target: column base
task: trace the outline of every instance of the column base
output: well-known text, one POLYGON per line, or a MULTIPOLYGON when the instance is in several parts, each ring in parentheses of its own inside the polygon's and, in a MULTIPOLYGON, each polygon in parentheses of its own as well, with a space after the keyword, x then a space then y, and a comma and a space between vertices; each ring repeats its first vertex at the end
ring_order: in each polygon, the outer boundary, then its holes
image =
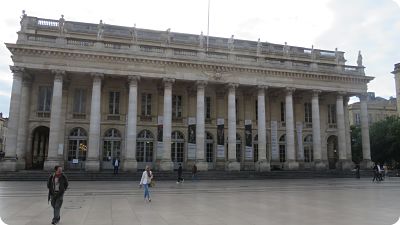
POLYGON ((208 163, 205 161, 198 161, 195 163, 198 171, 208 171, 208 163))
POLYGON ((63 166, 62 162, 60 160, 56 159, 47 159, 46 161, 45 159, 43 170, 48 171, 54 171, 55 166, 63 166))
POLYGON ((17 171, 17 163, 15 159, 9 159, 5 158, 4 160, 0 162, 0 171, 6 171, 13 172, 17 171))
POLYGON ((26 167, 26 163, 25 159, 18 159, 16 163, 17 163, 16 167, 17 165, 17 170, 24 170, 26 167))
POLYGON ((299 168, 299 164, 298 162, 294 160, 290 160, 290 161, 285 162, 284 167, 284 169, 289 170, 298 170, 299 168))
POLYGON ((351 160, 347 160, 348 159, 344 160, 339 160, 337 164, 337 168, 342 170, 345 171, 349 171, 353 169, 354 169, 354 164, 351 160))
POLYGON ((361 169, 372 169, 374 166, 374 162, 369 159, 365 160, 363 160, 360 164, 361 169))
POLYGON ((327 170, 328 168, 328 163, 326 161, 320 160, 315 160, 314 162, 314 166, 315 170, 327 170))
POLYGON ((240 171, 240 163, 235 161, 230 161, 226 162, 225 166, 225 170, 228 171, 240 171))
POLYGON ((137 161, 134 159, 125 159, 123 163, 123 167, 122 165, 123 171, 128 172, 136 172, 137 170, 137 161))
POLYGON ((266 160, 260 160, 255 163, 255 170, 258 172, 264 172, 271 171, 271 169, 270 162, 266 160))
POLYGON ((88 160, 87 162, 86 160, 85 167, 85 171, 91 172, 95 172, 100 171, 100 161, 98 160, 88 160))
POLYGON ((173 171, 174 165, 175 164, 171 161, 167 160, 161 160, 159 166, 158 170, 159 169, 161 171, 173 171))

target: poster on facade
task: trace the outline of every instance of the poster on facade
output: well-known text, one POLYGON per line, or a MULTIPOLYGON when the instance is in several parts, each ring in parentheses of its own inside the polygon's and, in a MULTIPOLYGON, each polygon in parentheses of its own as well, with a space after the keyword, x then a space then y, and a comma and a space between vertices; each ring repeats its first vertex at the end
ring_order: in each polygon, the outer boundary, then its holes
POLYGON ((196 158, 196 118, 194 117, 189 117, 188 120, 188 140, 187 151, 188 153, 187 158, 190 160, 195 160, 196 158))
POLYGON ((222 118, 217 118, 217 158, 224 159, 225 157, 225 153, 224 148, 225 144, 224 139, 224 119, 222 118))
POLYGON ((274 161, 279 161, 279 152, 278 139, 278 135, 277 131, 278 125, 277 121, 271 121, 271 160, 274 161))
POLYGON ((297 158, 300 161, 304 161, 304 155, 303 142, 302 138, 303 134, 302 135, 303 123, 301 122, 296 122, 297 140, 298 145, 297 158))
POLYGON ((246 160, 250 160, 253 159, 253 155, 252 138, 252 121, 250 120, 245 120, 245 158, 246 160))
POLYGON ((163 116, 158 116, 157 129, 157 154, 156 158, 158 159, 162 159, 163 147, 163 116))

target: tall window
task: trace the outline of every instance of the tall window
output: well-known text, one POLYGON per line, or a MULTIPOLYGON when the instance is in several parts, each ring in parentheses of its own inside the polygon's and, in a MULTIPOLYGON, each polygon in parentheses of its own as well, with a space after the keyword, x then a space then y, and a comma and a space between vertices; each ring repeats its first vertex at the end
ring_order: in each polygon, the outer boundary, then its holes
POLYGON ((336 124, 336 105, 334 104, 328 104, 328 123, 331 124, 336 124))
POLYGON ((241 138, 238 133, 237 135, 236 133, 236 160, 237 162, 241 162, 242 160, 241 161, 242 157, 242 145, 241 138))
POLYGON ((110 92, 109 93, 109 114, 116 115, 118 115, 120 113, 119 110, 120 92, 116 92, 112 91, 110 92))
POLYGON ((147 93, 142 93, 141 104, 141 115, 144 116, 151 116, 151 103, 152 95, 147 93))
POLYGON ((48 86, 41 86, 40 88, 39 86, 38 104, 38 111, 41 112, 50 112, 51 108, 52 89, 52 87, 48 86))
POLYGON ((214 161, 214 154, 213 139, 212 135, 208 132, 206 132, 206 160, 209 164, 210 163, 214 161))
POLYGON ((285 135, 282 135, 279 140, 279 158, 280 162, 285 162, 286 160, 286 140, 285 135))
POLYGON ((280 111, 281 109, 281 122, 285 122, 285 102, 281 102, 280 111))
POLYGON ((307 162, 312 162, 313 160, 313 144, 312 135, 307 135, 304 139, 304 161, 307 162))
POLYGON ((211 97, 205 97, 205 118, 207 119, 211 119, 211 97))
POLYGON ((253 149, 254 153, 253 151, 253 156, 254 162, 257 162, 258 160, 258 135, 255 135, 253 143, 253 149))
POLYGON ((73 159, 77 159, 80 161, 84 161, 86 160, 87 150, 87 135, 86 131, 82 128, 77 127, 79 128, 74 128, 70 133, 68 140, 69 140, 68 151, 68 161, 72 161, 73 159))
POLYGON ((311 103, 304 103, 305 123, 312 123, 312 108, 311 103))
POLYGON ((177 118, 181 118, 182 116, 182 96, 177 95, 173 95, 172 98, 172 117, 177 118))
POLYGON ((136 156, 137 161, 140 162, 152 162, 153 160, 153 154, 154 138, 153 134, 151 132, 147 130, 142 130, 137 136, 136 156))
POLYGON ((258 120, 258 101, 256 98, 255 103, 255 116, 256 114, 255 119, 258 120))
POLYGON ((75 89, 74 101, 73 112, 77 114, 85 114, 86 112, 86 90, 84 89, 75 89))
POLYGON ((355 125, 360 125, 361 124, 360 115, 359 113, 355 113, 355 125))

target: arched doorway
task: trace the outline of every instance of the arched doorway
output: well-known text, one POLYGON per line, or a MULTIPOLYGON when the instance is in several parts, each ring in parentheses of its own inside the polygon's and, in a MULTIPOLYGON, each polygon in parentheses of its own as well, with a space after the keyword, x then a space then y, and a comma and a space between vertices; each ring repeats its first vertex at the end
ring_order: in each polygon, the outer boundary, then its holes
POLYGON ((333 135, 332 135, 328 137, 327 142, 327 151, 328 159, 329 169, 336 169, 336 164, 338 160, 338 143, 337 136, 333 135))
POLYGON ((113 169, 113 165, 112 164, 114 159, 119 158, 121 161, 121 144, 122 140, 120 132, 116 129, 115 128, 111 128, 105 132, 105 134, 103 138, 103 143, 102 164, 102 169, 113 169))
POLYGON ((179 166, 179 164, 182 164, 182 167, 184 167, 183 163, 184 161, 184 143, 185 141, 182 132, 178 131, 173 131, 171 135, 171 159, 174 164, 174 169, 177 169, 179 166))
POLYGON ((206 131, 205 134, 206 139, 205 143, 206 147, 206 161, 208 164, 208 169, 214 169, 214 142, 212 134, 206 131))
POLYGON ((154 135, 148 130, 143 130, 137 135, 136 154, 136 158, 138 165, 138 169, 144 169, 147 164, 152 164, 152 163, 154 159, 154 151, 153 153, 154 147, 154 135))
POLYGON ((31 169, 43 169, 45 159, 47 158, 49 139, 49 133, 50 129, 48 127, 42 126, 38 126, 40 127, 35 128, 32 134, 32 150, 31 154, 32 158, 31 163, 31 169))
POLYGON ((77 127, 72 129, 69 135, 68 140, 68 168, 71 169, 81 169, 86 168, 84 164, 86 160, 87 152, 87 133, 83 128, 77 127))

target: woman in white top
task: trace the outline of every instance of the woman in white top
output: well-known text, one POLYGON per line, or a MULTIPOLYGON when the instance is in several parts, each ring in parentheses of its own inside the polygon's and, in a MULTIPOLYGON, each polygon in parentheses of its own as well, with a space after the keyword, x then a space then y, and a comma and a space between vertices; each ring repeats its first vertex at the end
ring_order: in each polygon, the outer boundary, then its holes
POLYGON ((142 175, 140 183, 140 187, 144 186, 144 197, 145 201, 147 196, 148 201, 151 202, 150 194, 149 189, 149 185, 153 176, 149 166, 147 165, 145 170, 142 175))

